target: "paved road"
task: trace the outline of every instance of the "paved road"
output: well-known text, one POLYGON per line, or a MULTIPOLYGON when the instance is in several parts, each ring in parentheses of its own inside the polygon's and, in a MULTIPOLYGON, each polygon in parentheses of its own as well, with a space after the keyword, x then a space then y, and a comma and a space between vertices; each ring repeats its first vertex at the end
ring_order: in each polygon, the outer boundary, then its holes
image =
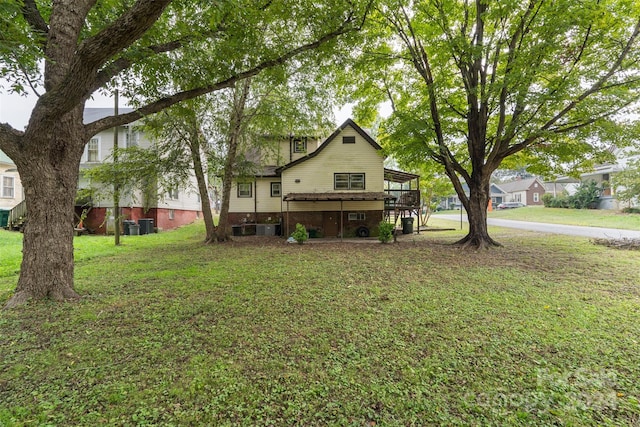
MULTIPOLYGON (((577 226, 555 224, 510 220, 489 218, 487 221, 489 225, 520 229, 539 232, 557 234, 562 234, 595 238, 640 238, 640 230, 628 230, 608 228, 577 226)), ((435 215, 432 217, 460 222, 460 215, 435 215)), ((467 222, 467 217, 463 214, 463 221, 467 222)))

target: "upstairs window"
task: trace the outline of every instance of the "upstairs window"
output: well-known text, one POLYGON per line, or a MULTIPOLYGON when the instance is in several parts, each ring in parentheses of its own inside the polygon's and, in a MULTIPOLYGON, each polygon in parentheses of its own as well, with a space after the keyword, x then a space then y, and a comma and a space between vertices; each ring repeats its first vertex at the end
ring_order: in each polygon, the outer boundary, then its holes
POLYGON ((293 152, 296 153, 306 153, 307 151, 307 142, 306 138, 295 138, 292 143, 293 145, 293 152))
POLYGON ((334 189, 339 190, 365 190, 365 173, 335 173, 334 176, 334 189))
POLYGON ((2 197, 5 198, 14 198, 15 193, 14 189, 15 181, 14 177, 10 177, 6 176, 2 178, 2 197))
POLYGON ((343 143, 346 144, 355 144, 356 141, 355 136, 343 136, 343 143))
POLYGON ((167 191, 167 195, 168 199, 173 200, 178 200, 179 196, 179 194, 178 189, 174 187, 175 188, 171 188, 167 191))
POLYGON ((128 128, 128 130, 126 134, 126 148, 136 147, 139 145, 140 133, 139 131, 128 128))
POLYGON ((100 148, 99 139, 97 138, 91 138, 88 144, 87 145, 87 162, 99 162, 100 160, 100 148))

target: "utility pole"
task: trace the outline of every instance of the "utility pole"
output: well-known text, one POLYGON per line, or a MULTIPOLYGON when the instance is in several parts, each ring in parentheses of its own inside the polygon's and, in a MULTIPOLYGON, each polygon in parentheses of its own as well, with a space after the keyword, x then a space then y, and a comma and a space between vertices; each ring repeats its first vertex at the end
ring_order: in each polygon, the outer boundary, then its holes
MULTIPOLYGON (((119 144, 118 143, 118 126, 114 126, 114 130, 113 151, 112 155, 115 169, 114 192, 113 206, 114 214, 114 228, 115 244, 116 246, 120 245, 120 183, 119 181, 120 177, 117 171, 118 153, 119 144)), ((114 115, 118 117, 118 89, 115 89, 114 111, 114 115)))

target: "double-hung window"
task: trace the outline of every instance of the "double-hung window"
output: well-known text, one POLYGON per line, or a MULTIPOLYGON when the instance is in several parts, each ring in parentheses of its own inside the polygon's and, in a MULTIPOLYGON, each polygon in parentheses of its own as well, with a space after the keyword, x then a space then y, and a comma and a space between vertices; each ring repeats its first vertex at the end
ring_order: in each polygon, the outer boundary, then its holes
POLYGON ((270 183, 271 187, 271 192, 270 190, 271 197, 280 197, 281 195, 281 183, 279 182, 272 182, 270 183))
POLYGON ((15 181, 14 177, 5 176, 3 177, 2 178, 2 192, 1 194, 3 198, 14 198, 15 196, 15 188, 14 190, 15 181))
POLYGON ((252 183, 238 183, 237 186, 237 197, 240 198, 251 198, 252 196, 252 183))
POLYGON ((339 190, 365 190, 365 173, 334 173, 334 189, 339 190))
POLYGON ((98 138, 91 138, 87 146, 87 162, 100 162, 100 144, 98 138))
POLYGON ((296 153, 306 153, 307 151, 307 139, 305 138, 297 138, 293 140, 293 152, 296 153))
POLYGON ((126 148, 136 147, 139 145, 140 133, 138 130, 134 130, 130 128, 127 128, 126 139, 126 148))

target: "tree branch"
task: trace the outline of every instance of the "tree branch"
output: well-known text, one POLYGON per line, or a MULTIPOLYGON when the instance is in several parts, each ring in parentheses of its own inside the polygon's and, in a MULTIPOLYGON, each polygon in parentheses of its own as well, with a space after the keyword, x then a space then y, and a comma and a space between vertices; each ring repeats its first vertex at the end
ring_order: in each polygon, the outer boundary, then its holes
MULTIPOLYGON (((49 28, 47 24, 44 20, 34 0, 25 0, 21 8, 23 16, 27 22, 35 32, 41 33, 43 35, 47 35, 49 31, 49 28)), ((44 49, 44 44, 45 38, 43 37, 39 48, 44 49)))
POLYGON ((90 137, 105 129, 109 129, 115 126, 126 124, 140 119, 145 116, 159 112, 182 101, 190 99, 212 92, 233 86, 238 81, 255 76, 263 70, 283 64, 292 58, 303 52, 315 49, 333 39, 354 29, 349 26, 352 21, 352 16, 350 16, 335 30, 326 34, 313 42, 298 47, 287 52, 276 58, 264 61, 253 68, 231 76, 214 84, 200 87, 185 91, 179 92, 173 95, 163 98, 139 108, 132 112, 116 116, 107 117, 91 123, 87 124, 85 128, 86 135, 90 137))
POLYGON ((20 144, 24 133, 15 129, 7 123, 0 123, 0 150, 7 154, 11 159, 18 157, 18 153, 20 148, 20 144))

